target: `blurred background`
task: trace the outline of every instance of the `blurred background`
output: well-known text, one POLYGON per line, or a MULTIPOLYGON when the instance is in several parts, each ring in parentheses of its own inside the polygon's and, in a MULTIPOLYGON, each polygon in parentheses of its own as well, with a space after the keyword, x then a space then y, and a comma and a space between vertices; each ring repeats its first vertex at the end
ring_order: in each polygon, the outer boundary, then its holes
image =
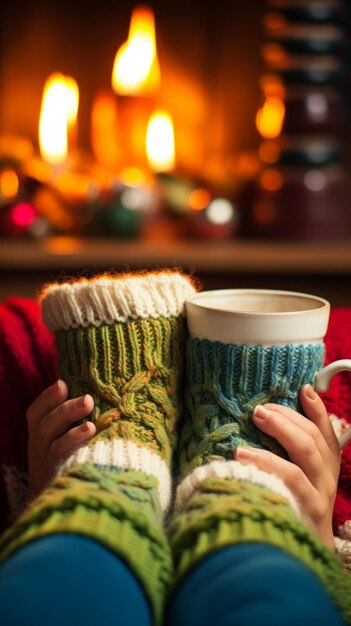
POLYGON ((350 128, 351 124, 350 27, 350 9, 346 0, 261 0, 181 3, 155 1, 143 5, 127 1, 89 2, 57 0, 19 0, 2 7, 0 73, 0 299, 13 294, 34 297, 41 282, 69 274, 90 275, 97 271, 177 265, 200 276, 205 288, 258 287, 307 291, 327 297, 334 306, 351 306, 350 128))

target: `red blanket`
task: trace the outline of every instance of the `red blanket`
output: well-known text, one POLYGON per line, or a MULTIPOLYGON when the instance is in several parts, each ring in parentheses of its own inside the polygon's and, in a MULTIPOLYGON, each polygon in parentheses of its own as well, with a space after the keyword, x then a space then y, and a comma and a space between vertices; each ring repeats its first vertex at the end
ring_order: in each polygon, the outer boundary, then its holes
MULTIPOLYGON (((27 495, 27 447, 26 410, 43 389, 53 383, 57 377, 56 370, 56 361, 53 338, 41 321, 38 304, 34 301, 17 298, 10 298, 0 305, 0 464, 1 468, 0 485, 0 530, 2 530, 21 509, 27 495)), ((330 322, 326 339, 326 363, 343 358, 351 358, 351 309, 334 309, 331 313, 330 322)), ((343 372, 333 379, 329 390, 323 397, 329 413, 345 420, 351 424, 351 372, 343 372)), ((334 528, 351 519, 351 443, 343 452, 339 488, 334 511, 334 528)))

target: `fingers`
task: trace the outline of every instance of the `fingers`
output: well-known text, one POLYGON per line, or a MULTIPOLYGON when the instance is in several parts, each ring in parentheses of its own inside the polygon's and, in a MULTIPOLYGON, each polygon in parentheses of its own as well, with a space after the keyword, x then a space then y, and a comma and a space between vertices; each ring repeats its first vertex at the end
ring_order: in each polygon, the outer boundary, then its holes
POLYGON ((75 423, 88 416, 91 411, 93 410, 94 404, 93 398, 87 393, 85 396, 65 401, 42 418, 38 425, 38 436, 41 436, 43 440, 47 442, 48 446, 56 439, 60 437, 75 423))
POLYGON ((68 457, 71 452, 96 434, 96 426, 90 421, 77 425, 81 420, 88 417, 94 407, 93 398, 88 394, 79 398, 68 399, 68 389, 66 384, 62 379, 43 392, 27 411, 28 429, 28 465, 30 490, 33 495, 37 495, 45 486, 54 473, 55 469, 59 462, 68 457))
POLYGON ((299 502, 304 518, 328 547, 333 547, 332 516, 340 467, 340 450, 326 410, 322 401, 307 384, 300 392, 300 400, 306 417, 290 408, 275 404, 268 403, 255 409, 252 416, 253 421, 260 430, 277 440, 289 455, 289 461, 265 450, 245 447, 237 449, 235 459, 243 463, 252 463, 261 470, 279 476, 299 502))
POLYGON ((300 391, 300 401, 305 414, 308 419, 298 413, 287 407, 280 405, 268 403, 264 405, 267 408, 278 412, 294 423, 311 436, 315 441, 325 462, 330 463, 337 473, 340 465, 340 446, 334 431, 325 406, 321 399, 314 391, 311 385, 305 385, 300 391))
POLYGON ((49 453, 53 463, 57 463, 68 456, 78 447, 95 435, 96 431, 95 425, 91 422, 85 422, 84 424, 75 427, 71 429, 65 434, 54 441, 53 442, 50 447, 49 453))
POLYGON ((36 427, 40 421, 42 419, 66 400, 68 396, 68 389, 66 383, 62 380, 59 379, 51 386, 43 391, 30 406, 27 411, 27 420, 29 428, 32 429, 36 427))
POLYGON ((301 423, 304 425, 305 418, 288 408, 289 414, 284 414, 277 410, 268 409, 266 405, 256 407, 253 416, 253 420, 256 426, 268 435, 275 438, 287 452, 291 461, 299 467, 305 473, 312 484, 318 487, 323 477, 323 471, 324 461, 322 457, 321 450, 330 455, 329 450, 324 441, 324 449, 323 446, 323 438, 315 426, 313 434, 307 433, 305 429, 301 427, 301 423))
POLYGON ((332 516, 333 504, 335 497, 335 488, 324 489, 323 492, 312 485, 302 470, 296 465, 268 451, 264 450, 246 447, 237 447, 235 458, 243 464, 254 464, 258 469, 275 475, 282 479, 285 484, 295 497, 305 520, 329 548, 333 549, 334 545, 332 527, 332 516))
POLYGON ((294 494, 300 502, 307 500, 308 495, 311 496, 311 485, 306 476, 300 468, 289 461, 278 456, 273 453, 266 450, 247 447, 238 447, 236 451, 235 459, 245 464, 252 463, 259 469, 268 473, 273 474, 281 478, 286 485, 294 494))
POLYGON ((339 445, 331 423, 325 406, 324 404, 318 395, 313 389, 311 385, 305 385, 300 391, 299 398, 303 409, 306 415, 319 429, 323 437, 333 454, 340 453, 339 445))

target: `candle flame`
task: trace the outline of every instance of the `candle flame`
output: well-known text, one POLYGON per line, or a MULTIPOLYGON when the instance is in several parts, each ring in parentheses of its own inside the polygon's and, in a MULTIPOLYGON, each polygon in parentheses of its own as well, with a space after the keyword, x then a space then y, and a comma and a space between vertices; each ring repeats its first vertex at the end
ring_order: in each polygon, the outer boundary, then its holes
POLYGON ((174 131, 173 122, 169 113, 159 110, 154 112, 149 121, 147 129, 146 140, 146 148, 148 161, 151 168, 154 172, 163 172, 173 170, 175 163, 175 154, 174 131))
POLYGON ((132 13, 128 37, 127 41, 122 44, 115 57, 112 74, 112 88, 117 94, 124 95, 148 95, 155 92, 160 83, 160 69, 157 54, 155 28, 155 21, 153 11, 148 7, 137 7, 132 13))
POLYGON ((272 96, 267 98, 262 107, 258 111, 256 117, 256 122, 257 128, 261 136, 268 139, 272 139, 278 137, 281 132, 285 115, 285 105, 281 98, 274 96, 272 96))
POLYGON ((53 165, 62 163, 67 159, 68 153, 68 142, 69 133, 76 126, 79 101, 79 91, 76 81, 72 78, 58 73, 54 73, 48 77, 44 87, 41 107, 39 127, 39 143, 41 155, 44 160, 53 165))

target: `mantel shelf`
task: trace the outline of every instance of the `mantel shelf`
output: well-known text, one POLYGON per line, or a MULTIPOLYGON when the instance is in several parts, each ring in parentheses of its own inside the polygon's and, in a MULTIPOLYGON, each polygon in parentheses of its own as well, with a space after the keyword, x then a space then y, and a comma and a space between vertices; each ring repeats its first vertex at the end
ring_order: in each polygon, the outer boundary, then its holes
POLYGON ((0 272, 17 271, 90 270, 134 268, 178 265, 186 270, 193 269, 198 272, 215 273, 269 273, 280 274, 284 273, 335 274, 351 274, 351 241, 318 243, 239 240, 222 241, 124 241, 113 239, 78 239, 67 237, 52 237, 39 240, 0 240, 0 272))

